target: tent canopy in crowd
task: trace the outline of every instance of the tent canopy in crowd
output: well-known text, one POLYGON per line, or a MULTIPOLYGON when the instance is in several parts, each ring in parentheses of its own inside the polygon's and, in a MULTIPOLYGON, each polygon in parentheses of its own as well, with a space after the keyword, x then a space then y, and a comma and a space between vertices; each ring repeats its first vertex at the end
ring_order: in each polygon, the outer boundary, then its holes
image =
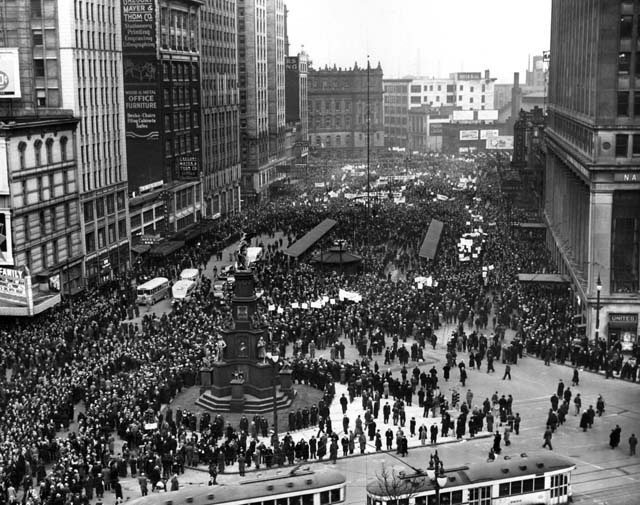
POLYGON ((283 252, 290 257, 298 258, 310 249, 315 243, 321 239, 336 225, 336 221, 331 219, 326 219, 319 224, 289 247, 283 252))
POLYGON ((521 282, 553 283, 556 284, 567 283, 571 282, 568 276, 561 274, 542 274, 544 273, 537 274, 519 273, 518 276, 518 281, 521 282))
POLYGON ((420 249, 419 256, 426 259, 434 260, 443 228, 443 222, 435 219, 432 219, 427 232, 426 236, 420 249))

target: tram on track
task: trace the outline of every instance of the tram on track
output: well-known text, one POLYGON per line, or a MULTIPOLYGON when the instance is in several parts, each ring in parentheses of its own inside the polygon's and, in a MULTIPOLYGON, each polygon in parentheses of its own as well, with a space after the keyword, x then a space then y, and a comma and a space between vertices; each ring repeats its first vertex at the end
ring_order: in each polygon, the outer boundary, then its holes
POLYGON ((571 474, 576 465, 569 459, 553 453, 515 456, 510 459, 498 459, 492 462, 448 469, 440 477, 446 477, 446 482, 439 487, 424 473, 402 473, 396 478, 407 481, 406 485, 388 486, 379 478, 367 484, 367 505, 552 505, 569 503, 572 499, 571 474), (403 489, 412 491, 403 494, 403 489))
POLYGON ((259 472, 230 485, 224 484, 202 487, 191 486, 176 491, 153 493, 127 502, 127 505, 320 505, 328 505, 344 503, 346 498, 346 479, 344 474, 330 468, 313 469, 299 466, 289 470, 259 472))

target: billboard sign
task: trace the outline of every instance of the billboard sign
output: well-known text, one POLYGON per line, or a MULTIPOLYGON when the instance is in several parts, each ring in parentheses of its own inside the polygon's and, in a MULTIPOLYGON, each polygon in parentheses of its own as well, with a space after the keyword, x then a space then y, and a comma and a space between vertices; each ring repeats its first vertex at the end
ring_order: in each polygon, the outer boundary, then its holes
POLYGON ((159 140, 159 103, 157 79, 157 63, 154 58, 126 56, 124 60, 125 110, 126 136, 130 138, 135 138, 149 140, 159 140))
POLYGON ((9 209, 0 209, 0 265, 5 266, 13 266, 14 262, 12 246, 11 212, 9 209))
POLYGON ((122 46, 123 52, 136 53, 156 53, 156 13, 155 0, 122 0, 122 46))
POLYGON ((28 274, 22 269, 17 270, 8 268, 0 268, 0 298, 9 299, 7 300, 26 302, 27 298, 27 278, 28 274))
POLYGON ((477 140, 478 140, 479 137, 478 130, 460 130, 460 140, 464 141, 477 140))
POLYGON ((499 150, 513 150, 513 136, 498 136, 496 137, 487 138, 486 143, 486 149, 499 150))
POLYGON ((480 138, 481 140, 485 140, 492 137, 496 137, 499 136, 499 130, 495 129, 492 129, 488 130, 480 130, 480 138))
POLYGON ((492 109, 490 110, 478 110, 477 113, 477 117, 479 121, 497 121, 498 119, 498 110, 492 109))
POLYGON ((21 98, 20 76, 19 69, 19 59, 18 48, 0 48, 0 98, 21 98))
POLYGON ((452 115, 453 121, 473 121, 474 119, 474 111, 472 110, 455 110, 452 115))

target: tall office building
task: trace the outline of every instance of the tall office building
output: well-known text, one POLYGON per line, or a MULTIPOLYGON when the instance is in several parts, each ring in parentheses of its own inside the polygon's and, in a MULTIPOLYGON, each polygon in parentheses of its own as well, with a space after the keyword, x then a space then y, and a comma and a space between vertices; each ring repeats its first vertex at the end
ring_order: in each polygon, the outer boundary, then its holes
POLYGON ((577 308, 586 317, 587 337, 605 340, 610 346, 621 340, 628 349, 637 339, 640 304, 640 128, 640 35, 640 3, 636 0, 554 0, 552 6, 548 117, 545 131, 547 150, 544 215, 548 226, 548 242, 561 272, 569 275, 577 296, 577 308))
POLYGON ((308 67, 309 62, 308 55, 302 50, 297 56, 286 56, 286 68, 285 72, 286 80, 286 125, 294 130, 293 158, 297 169, 298 176, 306 172, 308 153, 308 67))
POLYGON ((202 208, 202 183, 200 71, 200 9, 205 2, 201 0, 123 0, 122 32, 128 172, 129 176, 131 231, 137 253, 141 238, 155 240, 176 238, 171 246, 162 250, 167 254, 181 245, 181 240, 192 238, 198 234, 202 208))
POLYGON ((214 0, 206 0, 201 9, 201 48, 200 52, 201 66, 202 128, 203 147, 202 156, 204 178, 205 216, 212 217, 240 211, 240 182, 241 174, 239 130, 238 58, 237 7, 236 0, 221 2, 214 0))
POLYGON ((78 121, 71 106, 64 103, 63 92, 68 83, 61 66, 60 15, 56 0, 2 0, 0 4, 0 185, 0 315, 27 316, 37 314, 59 302, 62 296, 73 294, 83 287, 83 255, 76 153, 78 121))
MULTIPOLYGON (((120 36, 120 0, 60 0, 56 1, 42 0, 44 9, 50 3, 56 14, 59 52, 60 107, 71 110, 79 119, 77 139, 73 146, 78 164, 78 185, 82 210, 81 216, 82 238, 85 255, 85 279, 89 285, 101 282, 126 269, 130 259, 128 231, 127 180, 127 162, 125 154, 125 139, 122 55, 120 36)), ((45 51, 45 62, 50 65, 45 51)))
POLYGON ((268 196, 269 186, 275 182, 284 178, 292 162, 292 134, 286 127, 285 104, 285 6, 283 0, 238 0, 238 45, 241 149, 242 171, 242 198, 248 204, 260 201, 268 196))

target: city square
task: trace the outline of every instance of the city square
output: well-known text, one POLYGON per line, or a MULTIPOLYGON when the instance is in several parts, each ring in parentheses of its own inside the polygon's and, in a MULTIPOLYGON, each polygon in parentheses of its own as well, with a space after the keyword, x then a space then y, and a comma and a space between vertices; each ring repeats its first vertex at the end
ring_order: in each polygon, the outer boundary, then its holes
POLYGON ((544 0, 532 10, 505 0, 442 2, 363 0, 312 4, 301 0, 0 0, 0 505, 240 505, 376 505, 637 504, 640 490, 640 465, 636 451, 640 427, 639 317, 640 309, 640 101, 640 11, 639 0, 544 0))

